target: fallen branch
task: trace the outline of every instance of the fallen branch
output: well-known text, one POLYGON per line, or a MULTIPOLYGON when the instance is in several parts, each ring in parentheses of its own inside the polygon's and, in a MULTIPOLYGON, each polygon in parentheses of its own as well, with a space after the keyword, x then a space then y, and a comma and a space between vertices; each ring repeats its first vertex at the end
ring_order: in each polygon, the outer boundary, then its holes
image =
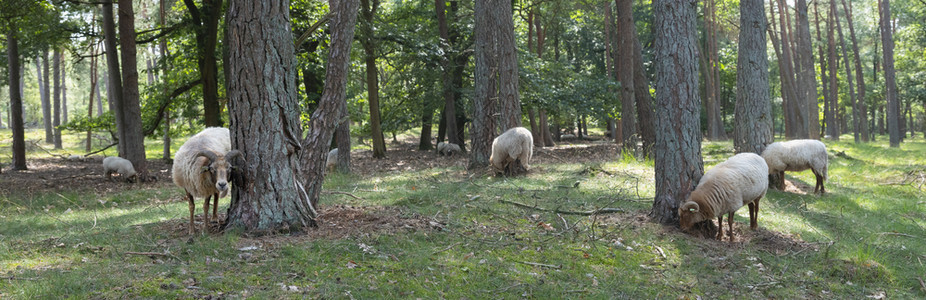
POLYGON ((561 269, 563 267, 560 265, 552 265, 539 263, 529 262, 520 261, 516 261, 516 262, 528 265, 542 267, 557 269, 561 269))
POLYGON ((5 280, 23 280, 32 281, 39 280, 36 278, 27 278, 11 276, 2 276, 4 277, 0 277, 0 279, 5 280))
POLYGON ((180 260, 179 258, 173 255, 168 253, 150 252, 125 252, 125 254, 132 255, 156 256, 168 257, 173 259, 180 260))
POLYGON ((445 248, 434 252, 431 254, 434 255, 443 252, 444 252, 451 249, 456 246, 462 244, 462 242, 459 242, 452 244, 445 248))
POLYGON ((917 278, 920 284, 921 288, 922 291, 926 292, 926 282, 921 278, 923 277, 919 277, 917 278))
POLYGON ((917 238, 918 237, 909 234, 893 232, 882 232, 877 235, 886 235, 901 236, 913 238, 917 238))
POLYGON ((587 216, 613 213, 624 212, 624 209, 618 208, 603 208, 587 211, 571 211, 558 209, 547 209, 536 206, 533 206, 509 200, 499 199, 500 202, 514 205, 519 207, 531 209, 548 212, 571 215, 578 215, 587 216))
POLYGON ((358 200, 366 200, 365 198, 359 197, 347 192, 335 191, 322 191, 323 194, 337 194, 346 195, 358 200))

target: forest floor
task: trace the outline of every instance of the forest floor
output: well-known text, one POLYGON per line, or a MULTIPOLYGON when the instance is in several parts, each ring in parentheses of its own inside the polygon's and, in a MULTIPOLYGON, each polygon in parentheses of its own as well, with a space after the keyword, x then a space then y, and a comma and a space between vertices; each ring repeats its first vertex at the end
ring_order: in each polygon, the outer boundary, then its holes
MULTIPOLYGON (((565 141, 553 148, 535 149, 529 175, 512 178, 490 176, 488 170, 466 171, 466 157, 442 157, 431 151, 419 151, 413 138, 390 144, 386 159, 375 159, 359 144, 352 153, 352 175, 333 174, 325 180, 318 229, 268 236, 251 236, 238 232, 187 233, 188 209, 180 191, 170 180, 170 165, 158 159, 149 159, 149 169, 157 180, 141 183, 106 180, 98 158, 67 160, 68 150, 32 149, 28 171, 9 172, 7 149, 0 150, 0 280, 0 298, 368 298, 867 298, 923 298, 926 294, 926 207, 922 188, 926 180, 926 143, 920 138, 892 150, 883 143, 862 144, 826 141, 831 155, 827 195, 813 195, 813 175, 809 172, 789 172, 786 191, 770 190, 762 203, 758 230, 749 230, 745 209, 736 214, 735 241, 718 241, 650 222, 648 215, 654 191, 652 161, 619 154, 615 145, 598 139, 565 141)), ((702 151, 706 169, 732 155, 731 142, 705 142, 702 151)), ((202 228, 201 205, 197 205, 196 226, 202 228)), ((228 207, 228 197, 220 200, 220 212, 228 207)), ((5 132, 0 132, 0 144, 7 146, 5 132)))

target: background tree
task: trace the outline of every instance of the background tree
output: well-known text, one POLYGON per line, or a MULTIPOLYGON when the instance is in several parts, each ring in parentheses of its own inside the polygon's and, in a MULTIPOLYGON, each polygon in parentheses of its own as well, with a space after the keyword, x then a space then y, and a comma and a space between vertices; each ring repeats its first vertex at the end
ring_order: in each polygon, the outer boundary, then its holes
MULTIPOLYGON (((840 23, 837 19, 836 23, 836 27, 840 44, 840 48, 842 52, 842 56, 845 61, 844 65, 846 72, 846 77, 848 81, 848 91, 850 98, 850 106, 852 109, 853 135, 855 144, 861 142, 860 131, 860 110, 857 104, 856 93, 854 83, 854 74, 851 72, 849 60, 842 28, 840 23)), ((831 0, 831 13, 838 17, 835 0, 831 0)))
POLYGON ((768 22, 765 18, 765 6, 762 0, 740 0, 740 24, 739 47, 736 65, 736 110, 735 121, 736 125, 733 129, 733 146, 737 153, 749 152, 760 154, 764 151, 766 146, 772 142, 772 114, 769 100, 768 75, 768 52, 765 34, 768 22))
POLYGON ((812 139, 820 139, 820 126, 816 77, 813 60, 813 48, 810 35, 810 31, 808 11, 806 0, 797 0, 795 8, 795 21, 797 27, 795 51, 796 55, 796 77, 797 81, 800 86, 799 92, 800 102, 807 103, 802 106, 806 108, 808 137, 812 139))
POLYGON ((881 39, 883 50, 883 62, 885 85, 885 94, 887 110, 886 118, 889 137, 889 143, 891 147, 898 147, 901 139, 901 134, 898 122, 901 117, 897 95, 897 89, 894 65, 894 54, 893 27, 891 21, 890 0, 879 0, 880 13, 880 27, 881 39))
POLYGON ((707 120, 707 134, 706 138, 710 140, 722 140, 726 139, 726 135, 720 108, 719 65, 717 39, 717 32, 719 25, 717 22, 716 9, 716 5, 714 0, 707 0, 703 2, 704 24, 703 30, 705 38, 704 46, 706 54, 700 56, 704 64, 702 71, 704 78, 705 87, 704 100, 704 107, 706 111, 707 120))
POLYGON ((474 83, 475 89, 473 102, 473 125, 471 133, 472 139, 472 152, 469 167, 471 169, 487 166, 490 155, 492 141, 497 134, 495 117, 498 93, 497 88, 498 75, 495 71, 498 67, 496 54, 497 50, 495 41, 497 37, 497 24, 490 10, 499 9, 495 6, 496 0, 476 0, 475 5, 475 66, 474 83))
POLYGON ((62 56, 59 49, 55 49, 53 52, 53 89, 54 93, 53 108, 53 119, 52 123, 53 127, 54 143, 54 149, 62 149, 61 132, 58 126, 61 125, 61 96, 62 92, 61 71, 62 56))
POLYGON ((116 114, 123 114, 124 132, 121 136, 125 141, 125 158, 132 162, 139 178, 144 181, 148 178, 146 157, 140 107, 136 51, 135 20, 132 0, 119 0, 119 21, 122 68, 122 88, 121 107, 117 109, 116 114))
POLYGON ((221 109, 218 99, 219 95, 218 71, 216 53, 216 49, 218 45, 218 37, 219 21, 222 15, 223 0, 202 0, 201 6, 197 6, 193 0, 182 0, 189 12, 194 29, 199 73, 202 79, 204 120, 206 126, 224 126, 220 115, 221 109))
POLYGON ((367 100, 369 104, 371 129, 372 133, 373 153, 374 158, 384 158, 386 151, 383 132, 381 127, 382 119, 380 111, 378 70, 376 64, 377 54, 376 50, 377 44, 373 29, 375 16, 379 7, 379 0, 361 0, 361 12, 362 18, 361 27, 361 42, 364 52, 364 58, 366 65, 367 100))
POLYGON ((623 149, 632 150, 636 148, 637 142, 637 132, 636 103, 634 79, 634 69, 635 67, 633 54, 635 45, 634 40, 635 26, 632 16, 632 2, 628 0, 616 0, 618 31, 618 37, 619 41, 617 49, 618 54, 616 63, 618 78, 620 82, 621 115, 622 145, 623 149))
POLYGON ((655 23, 656 41, 655 45, 656 53, 656 141, 654 151, 656 193, 653 207, 650 214, 656 222, 667 224, 678 224, 677 210, 681 201, 685 200, 696 185, 703 173, 703 165, 701 157, 700 104, 697 75, 698 70, 695 16, 694 6, 686 2, 667 0, 655 0, 654 4, 656 13, 655 23))

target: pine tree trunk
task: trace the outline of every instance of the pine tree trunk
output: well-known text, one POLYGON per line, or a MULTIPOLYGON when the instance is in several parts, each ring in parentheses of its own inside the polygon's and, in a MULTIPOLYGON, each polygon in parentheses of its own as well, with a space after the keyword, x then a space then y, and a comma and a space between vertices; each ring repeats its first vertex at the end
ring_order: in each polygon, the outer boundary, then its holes
POLYGON ((813 1, 814 9, 816 33, 818 44, 818 53, 820 69, 820 74, 824 106, 824 118, 823 127, 820 133, 825 136, 829 135, 831 140, 833 135, 830 132, 832 125, 830 105, 829 81, 826 70, 828 61, 824 51, 824 41, 822 37, 822 31, 820 27, 820 17, 817 3, 820 1, 813 1))
POLYGON ((633 31, 634 47, 633 55, 634 63, 634 80, 636 103, 638 119, 638 125, 643 143, 643 153, 646 157, 650 157, 652 153, 652 149, 655 142, 655 119, 654 114, 653 99, 650 93, 650 85, 649 80, 646 76, 642 56, 642 46, 634 27, 633 31))
POLYGON ((471 135, 472 139, 472 152, 468 169, 475 170, 487 166, 490 155, 492 142, 496 135, 496 123, 494 115, 498 112, 496 106, 497 88, 496 83, 498 79, 497 74, 494 70, 498 67, 497 61, 496 40, 497 25, 492 15, 492 10, 496 9, 494 0, 476 0, 474 9, 475 17, 475 42, 474 46, 475 50, 474 93, 473 103, 474 107, 471 135))
POLYGON ((117 37, 115 31, 115 25, 113 13, 113 5, 109 2, 102 3, 103 30, 105 38, 104 42, 106 54, 107 66, 107 79, 108 97, 110 105, 110 110, 113 111, 116 123, 119 157, 125 157, 126 155, 125 121, 122 107, 122 79, 119 66, 119 55, 116 50, 117 37))
MULTIPOLYGON (((97 77, 95 76, 97 65, 96 52, 96 48, 94 43, 90 48, 90 54, 92 55, 90 59, 90 86, 88 104, 88 119, 93 118, 93 112, 95 92, 97 91, 97 77)), ((88 128, 86 135, 86 142, 85 151, 89 153, 92 149, 92 130, 88 128)), ((94 32, 94 28, 91 24, 91 32, 94 32)), ((95 20, 95 12, 91 20, 95 20)))
POLYGON ((616 61, 618 77, 620 84, 621 113, 622 143, 622 148, 631 151, 635 150, 637 145, 637 134, 636 102, 634 81, 634 63, 633 58, 634 44, 633 40, 634 32, 634 23, 632 17, 632 0, 616 0, 617 9, 618 35, 619 42, 616 51, 620 54, 616 61))
MULTIPOLYGON (((442 74, 444 105, 441 121, 444 132, 447 136, 450 143, 458 144, 462 146, 462 137, 457 134, 459 125, 456 121, 457 114, 455 109, 456 103, 456 97, 454 81, 454 70, 460 67, 454 65, 454 58, 451 49, 455 40, 451 39, 446 18, 446 6, 444 0, 435 0, 435 9, 438 21, 439 31, 441 42, 440 46, 444 51, 444 57, 442 57, 442 66, 444 70, 442 74)), ((442 141, 444 136, 441 132, 441 126, 439 126, 439 141, 442 141)))
POLYGON ((351 174, 351 144, 352 144, 350 132, 350 123, 349 114, 347 106, 346 98, 340 102, 341 120, 342 120, 335 130, 335 133, 338 149, 347 149, 343 151, 338 150, 337 163, 336 167, 338 171, 343 174, 351 174))
POLYGON ((718 74, 719 63, 716 59, 717 55, 716 38, 716 13, 715 4, 713 0, 704 1, 704 29, 706 37, 706 55, 701 55, 705 65, 703 70, 705 87, 704 100, 704 108, 707 114, 707 139, 715 141, 726 139, 722 118, 720 110, 718 89, 719 81, 715 74, 718 74))
POLYGON ((818 106, 818 98, 813 58, 813 49, 811 39, 807 4, 805 0, 797 0, 796 5, 797 44, 795 49, 798 54, 798 62, 797 78, 800 85, 802 85, 800 98, 804 100, 808 122, 808 136, 812 139, 820 139, 820 124, 818 106))
POLYGON ((10 113, 10 126, 12 130, 12 170, 26 170, 24 127, 23 112, 23 104, 21 91, 21 87, 15 83, 20 82, 21 76, 19 52, 18 45, 18 33, 15 26, 11 26, 8 30, 6 37, 7 46, 8 62, 7 68, 9 73, 10 113))
MULTIPOLYGON (((494 0, 494 8, 490 10, 490 14, 494 14, 493 18, 496 25, 496 35, 498 75, 499 84, 498 89, 498 95, 500 110, 500 133, 515 127, 521 127, 522 113, 520 103, 519 88, 518 62, 513 20, 511 1, 505 0, 494 0)), ((539 52, 542 47, 542 36, 540 30, 537 30, 538 37, 537 46, 539 52)))
POLYGON ((534 109, 529 107, 528 112, 528 118, 530 126, 530 130, 532 134, 533 142, 535 147, 544 147, 544 142, 541 136, 539 127, 537 125, 534 109))
POLYGON ((361 27, 362 35, 361 44, 364 50, 364 59, 366 67, 366 74, 367 94, 370 111, 370 120, 374 158, 384 158, 386 151, 384 137, 381 125, 381 117, 379 101, 379 97, 378 72, 376 62, 376 48, 373 26, 374 18, 379 5, 379 0, 372 0, 372 7, 371 0, 361 0, 361 12, 363 19, 361 27))
POLYGON ((62 99, 62 124, 68 123, 67 87, 66 65, 66 61, 62 56, 61 69, 61 77, 62 99))
POLYGON ((432 108, 424 107, 421 114, 421 133, 419 139, 419 145, 418 149, 424 151, 432 150, 433 146, 431 142, 432 128, 433 110, 432 108))
POLYGON ((851 5, 847 5, 846 1, 842 0, 842 4, 847 20, 851 39, 855 65, 855 77, 857 80, 857 89, 858 101, 856 106, 859 110, 859 113, 855 116, 859 117, 861 141, 864 142, 868 142, 870 136, 867 116, 866 93, 866 89, 860 56, 859 49, 853 22, 853 15, 851 5))
MULTIPOLYGON (((854 75, 850 69, 850 65, 848 61, 849 57, 847 53, 845 40, 841 26, 841 24, 837 19, 836 25, 842 56, 845 60, 844 65, 849 88, 850 102, 852 110, 853 134, 855 144, 861 142, 860 131, 860 111, 857 104, 854 81, 854 75)), ((834 16, 838 15, 836 7, 835 0, 831 0, 831 12, 834 16)))
POLYGON ((894 65, 894 56, 893 51, 894 47, 893 34, 891 23, 890 0, 880 0, 881 13, 880 20, 880 29, 883 51, 883 63, 885 83, 886 87, 885 94, 887 106, 887 127, 889 135, 889 141, 890 147, 899 147, 900 141, 900 132, 898 123, 900 116, 894 65))
POLYGON ((140 180, 147 181, 148 175, 141 116, 138 83, 138 79, 134 17, 134 12, 131 0, 119 0, 119 22, 121 54, 123 68, 122 73, 123 92, 122 97, 123 102, 121 112, 124 116, 124 121, 126 154, 125 158, 132 162, 140 180))
POLYGON ((539 127, 540 127, 541 135, 544 141, 544 145, 548 147, 554 147, 555 143, 549 129, 548 119, 545 110, 540 110, 539 115, 540 122, 539 127))
POLYGON ((827 128, 827 133, 832 140, 839 140, 841 132, 837 114, 838 112, 838 89, 837 74, 838 60, 836 52, 835 35, 834 31, 835 29, 835 16, 831 11, 827 18, 828 29, 827 40, 828 46, 829 88, 828 90, 829 94, 827 98, 829 102, 826 118, 827 128))
MULTIPOLYGON (((162 139, 163 143, 163 160, 171 160, 171 137, 170 133, 171 123, 171 113, 170 108, 167 108, 165 112, 164 130, 162 139)), ((165 17, 166 13, 166 0, 159 0, 159 25, 163 27, 166 25, 165 17)), ((159 45, 160 57, 166 59, 168 55, 167 48, 167 37, 160 38, 159 45)), ((169 88, 165 87, 163 92, 167 93, 169 88)), ((166 79, 166 76, 162 77, 166 79)))
POLYGON ((737 64, 737 87, 734 135, 734 145, 736 153, 750 152, 760 154, 764 151, 765 147, 772 142, 770 99, 768 77, 767 43, 765 37, 767 22, 764 11, 763 0, 740 0, 740 23, 739 46, 737 64))
POLYGON ((48 55, 47 50, 42 53, 41 57, 36 60, 37 75, 39 86, 41 102, 43 113, 43 120, 45 131, 45 142, 49 144, 54 144, 54 131, 52 125, 52 112, 50 96, 50 70, 48 60, 48 55))
POLYGON ((62 149, 62 145, 60 129, 57 128, 61 125, 61 91, 62 93, 61 84, 61 65, 62 57, 59 50, 55 49, 53 53, 53 117, 52 122, 54 137, 54 149, 62 149))
POLYGON ((677 211, 680 203, 685 200, 696 185, 703 173, 703 165, 701 157, 700 108, 700 101, 698 93, 698 71, 695 14, 695 7, 688 2, 665 0, 654 0, 655 13, 656 85, 656 142, 654 149, 656 194, 650 215, 658 222, 664 224, 679 224, 677 211))

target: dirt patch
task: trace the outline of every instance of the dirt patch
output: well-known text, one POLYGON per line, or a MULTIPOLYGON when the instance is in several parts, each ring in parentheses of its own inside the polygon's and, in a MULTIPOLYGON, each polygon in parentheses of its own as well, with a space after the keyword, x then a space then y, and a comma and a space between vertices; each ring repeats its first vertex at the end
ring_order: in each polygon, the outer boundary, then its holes
POLYGON ((54 158, 32 159, 27 160, 27 170, 21 171, 4 170, 0 177, 0 194, 9 195, 32 195, 37 193, 66 191, 89 192, 100 194, 106 194, 127 189, 140 189, 173 185, 170 176, 171 165, 161 160, 148 160, 148 168, 151 179, 144 182, 128 183, 121 179, 118 175, 114 175, 112 182, 106 179, 102 166, 102 157, 73 160, 54 158))

